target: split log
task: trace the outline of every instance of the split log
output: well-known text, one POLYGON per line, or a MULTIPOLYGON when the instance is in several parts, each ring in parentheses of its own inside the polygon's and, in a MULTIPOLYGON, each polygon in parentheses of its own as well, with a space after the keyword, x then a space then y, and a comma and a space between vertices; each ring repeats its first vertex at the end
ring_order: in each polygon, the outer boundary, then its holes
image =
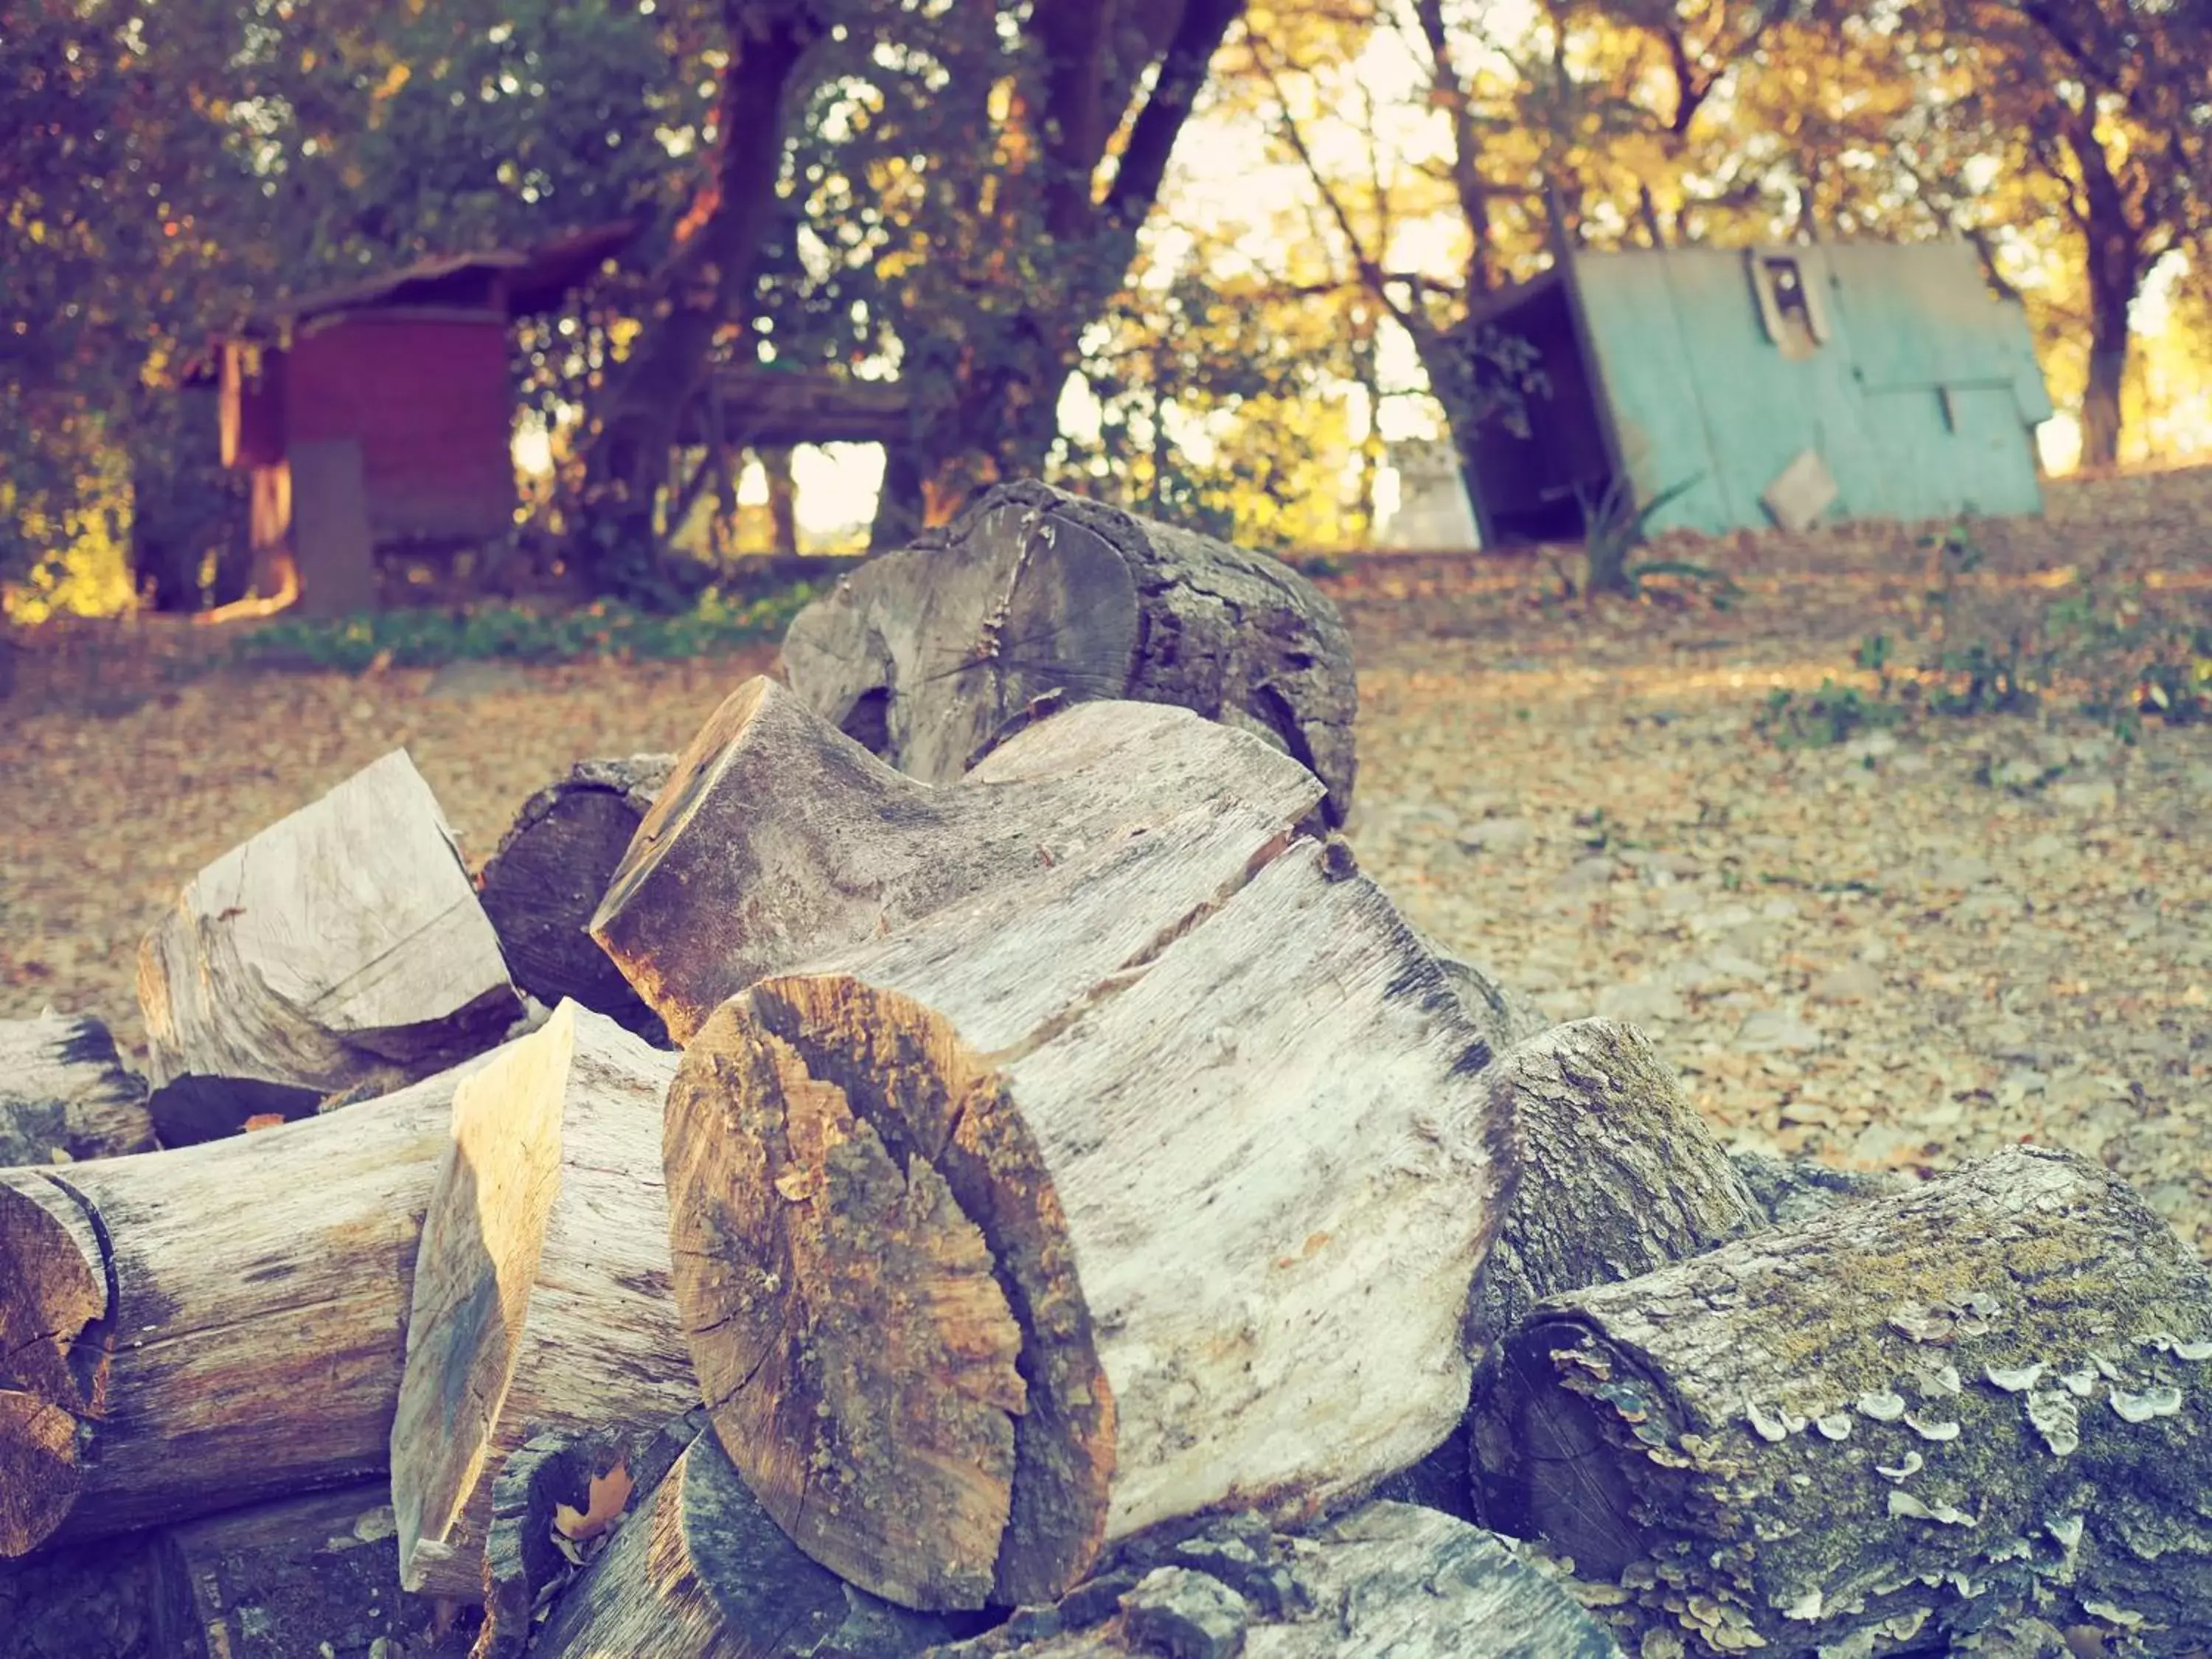
POLYGON ((0 1557, 21 1555, 46 1542, 107 1535, 381 1474, 399 1378, 416 1248, 462 1067, 374 1102, 202 1146, 65 1166, 0 1171, 0 1557))
POLYGON ((1338 847, 1279 840, 1278 819, 1216 805, 1099 848, 1030 888, 1000 893, 805 974, 768 979, 723 1006, 691 1044, 670 1095, 667 1150, 677 1295, 718 1436, 772 1515, 810 1554, 859 1586, 906 1605, 941 1608, 1048 1600, 1080 1577, 1108 1540, 1234 1499, 1305 1517, 1421 1457, 1455 1427, 1468 1397, 1468 1294, 1495 1220, 1492 1127, 1478 1073, 1490 1056, 1441 971, 1338 847))
POLYGON ((1711 1249, 1766 1224, 1740 1173, 1643 1033, 1615 1021, 1592 1018, 1553 1028, 1501 1054, 1488 1074, 1493 1115, 1513 1133, 1515 1179, 1498 1239, 1485 1262, 1478 1297, 1480 1338, 1488 1346, 1504 1337, 1545 1297, 1637 1276, 1711 1249))
MULTIPOLYGON (((556 1603, 529 1650, 534 1659, 592 1659, 617 1653, 628 1659, 803 1659, 829 1653, 848 1659, 908 1659, 958 1632, 942 1618, 898 1608, 851 1587, 803 1554, 776 1526, 744 1483, 711 1433, 696 1432, 655 1485, 639 1478, 630 1514, 556 1603)), ((540 1521, 591 1520, 588 1470, 605 1459, 572 1455, 543 1468, 531 1506, 540 1521)), ((589 1525, 570 1528, 590 1538, 589 1525)))
POLYGON ((1173 708, 1127 704, 1086 704, 1011 741, 959 785, 938 790, 890 770, 772 681, 757 678, 726 700, 678 762, 675 777, 644 821, 592 925, 592 933, 679 1042, 689 1042, 717 1005, 759 978, 861 942, 993 889, 1037 881, 1088 846, 1154 824, 1195 803, 1227 799, 1267 815, 1285 831, 1313 808, 1321 787, 1310 774, 1259 742, 1173 708))
POLYGON ((1565 1589, 1492 1535, 1431 1510, 1382 1502, 1352 1514, 1311 1538, 1243 1534, 1189 1540, 1141 1576, 1126 1571, 1084 1587, 1059 1608, 1020 1613, 1000 1632, 933 1651, 929 1659, 1140 1659, 1162 1653, 1224 1659, 1243 1652, 1289 1659, 1620 1659, 1620 1648, 1565 1589))
POLYGON ((665 1043, 665 1030, 586 929, 641 822, 676 765, 672 755, 644 756, 585 761, 528 800, 481 873, 479 896, 518 987, 551 1007, 566 997, 610 1018, 651 1042, 665 1043))
POLYGON ((116 1157, 153 1148, 153 1124, 146 1109, 147 1084, 122 1066, 112 1034, 96 1018, 63 1018, 49 1011, 37 1020, 0 1021, 0 1166, 116 1157))
POLYGON ((663 1100, 677 1060, 605 1018, 567 1002, 540 1030, 508 1046, 460 1085, 453 1097, 450 1138, 423 1224, 406 1338, 407 1358, 391 1431, 391 1470, 403 1582, 410 1591, 468 1601, 479 1595, 494 1482, 501 1466, 533 1433, 553 1429, 653 1425, 697 1403, 700 1395, 669 1293, 669 1223, 660 1164, 663 1100))
POLYGON ((324 1098, 372 1079, 388 1090, 495 1046, 522 1008, 439 805, 403 750, 397 750, 227 854, 196 876, 141 948, 138 989, 149 1036, 153 1115, 162 1141, 170 1146, 230 1133, 255 1115, 307 1115, 324 1098))
POLYGON ((2072 1155, 2015 1146, 1899 1195, 1850 1204, 1794 1229, 1765 1231, 1637 1279, 1547 1302, 1510 1339, 1503 1385, 1477 1407, 1480 1443, 1511 1451, 1486 1468, 1486 1514, 1509 1530, 1543 1538, 1583 1573, 1620 1586, 1619 1627, 1698 1656, 1756 1650, 1775 1656, 1905 1654, 2020 1613, 2130 1629, 2146 1653, 2183 1652, 2212 1622, 2212 1437, 2202 1426, 2212 1403, 2212 1279, 2163 1221, 2105 1170, 2072 1155))
POLYGON ((400 1595, 392 1516, 385 1488, 379 1483, 225 1513, 171 1529, 155 1546, 160 1638, 152 1651, 163 1656, 206 1655, 206 1659, 303 1659, 318 1652, 368 1656, 383 1649, 428 1655, 432 1650, 433 1607, 400 1595))
POLYGON ((1333 604, 1303 577, 1275 560, 1026 481, 993 488, 944 532, 912 549, 874 558, 793 620, 783 646, 787 679, 806 703, 902 771, 933 783, 951 783, 1042 711, 1099 698, 1170 703, 1261 736, 1318 775, 1328 789, 1322 813, 1328 828, 1341 824, 1352 802, 1357 702, 1350 637, 1333 604))

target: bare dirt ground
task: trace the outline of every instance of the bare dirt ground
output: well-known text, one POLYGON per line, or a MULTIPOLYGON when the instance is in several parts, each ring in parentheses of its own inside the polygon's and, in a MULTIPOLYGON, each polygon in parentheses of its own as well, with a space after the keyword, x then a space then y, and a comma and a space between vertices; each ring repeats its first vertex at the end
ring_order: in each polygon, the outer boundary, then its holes
MULTIPOLYGON (((2212 728, 2149 726, 2131 747, 2070 716, 1942 719, 1844 745, 1784 750, 1753 728, 1768 692, 1845 677, 1863 635, 1927 634, 1925 552, 1913 530, 1879 526, 1801 538, 1747 537, 1665 550, 1730 572, 1746 590, 1737 605, 1547 603, 1551 572, 1530 561, 1375 557, 1330 579, 1361 651, 1362 757, 1353 844, 1416 922, 1556 1018, 1613 1013, 1648 1028, 1725 1138, 1859 1167, 1926 1168, 2024 1138, 2100 1155, 2202 1248, 2212 1251, 2212 728)), ((307 801, 393 745, 408 746, 477 861, 526 797, 580 757, 679 747, 725 692, 771 654, 674 665, 392 672, 365 678, 207 671, 209 629, 81 624, 33 641, 15 701, 0 707, 0 1018, 56 1008, 100 1013, 134 1045, 136 944, 184 879, 235 840, 307 801)), ((2068 566, 2156 586, 2168 603, 2212 606, 2212 470, 2054 487, 2048 521, 1976 526, 1986 558, 1954 601, 1952 639, 2047 601, 2068 566)))

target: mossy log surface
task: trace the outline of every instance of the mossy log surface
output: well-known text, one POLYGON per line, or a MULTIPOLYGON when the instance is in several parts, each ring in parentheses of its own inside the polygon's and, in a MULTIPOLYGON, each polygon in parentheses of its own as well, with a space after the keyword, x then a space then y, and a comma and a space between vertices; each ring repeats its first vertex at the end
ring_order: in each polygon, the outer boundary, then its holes
POLYGON ((63 1017, 50 1011, 36 1020, 0 1020, 0 1165, 21 1165, 112 1157, 151 1150, 155 1143, 145 1081, 123 1067, 112 1036, 100 1020, 88 1017, 63 1017))
POLYGON ((1853 1659, 1914 1652, 2021 1613, 2126 1634, 2147 1654, 2194 1653, 2212 1626, 2212 1280, 2165 1223, 2104 1169, 2074 1155, 2017 1146, 1897 1196, 1853 1202, 1797 1227, 1759 1233, 1642 1277, 1562 1297, 1540 1305, 1509 1339, 1501 1385, 1476 1407, 1486 1517, 1495 1525, 1544 1539, 1588 1577, 1613 1583, 1620 1628, 1703 1656, 1742 1652, 1853 1659))
POLYGON ((1328 789, 1321 813, 1328 828, 1342 824, 1352 802, 1357 698, 1350 636, 1333 604, 1301 575, 1275 560, 1028 481, 994 487, 941 533, 871 561, 793 620, 782 658, 792 686, 813 708, 905 773, 949 784, 1038 715, 1087 699, 1115 699, 1174 704, 1261 737, 1316 773, 1328 789))

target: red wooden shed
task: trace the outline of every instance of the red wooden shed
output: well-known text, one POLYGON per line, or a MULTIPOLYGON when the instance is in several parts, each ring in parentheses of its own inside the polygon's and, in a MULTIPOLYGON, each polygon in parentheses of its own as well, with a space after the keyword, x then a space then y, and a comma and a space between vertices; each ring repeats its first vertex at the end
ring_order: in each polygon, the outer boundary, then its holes
POLYGON ((295 298, 248 323, 221 343, 218 362, 223 464, 252 472, 256 586, 265 592, 295 580, 303 613, 333 617, 377 605, 379 550, 454 551, 483 544, 511 528, 517 496, 511 448, 514 403, 508 372, 508 330, 516 319, 550 309, 635 233, 629 222, 578 233, 535 247, 433 258, 363 284, 295 298))

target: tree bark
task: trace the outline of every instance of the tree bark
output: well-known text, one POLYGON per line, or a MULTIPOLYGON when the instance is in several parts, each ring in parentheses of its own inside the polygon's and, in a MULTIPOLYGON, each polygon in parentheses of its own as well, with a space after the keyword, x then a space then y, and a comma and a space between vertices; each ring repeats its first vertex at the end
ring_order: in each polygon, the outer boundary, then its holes
POLYGON ((1328 790, 1323 817, 1334 828, 1349 810, 1355 768, 1352 725, 1358 707, 1350 639, 1333 605, 1302 577, 1273 560, 1033 483, 992 489, 933 545, 874 559, 793 621, 782 660, 793 689, 817 712, 870 744, 900 769, 932 782, 951 782, 1040 710, 1097 697, 1173 703, 1264 738, 1319 775, 1328 790))
POLYGON ((88 1017, 65 1018, 49 1011, 36 1021, 0 1021, 0 1166, 99 1158, 150 1150, 155 1143, 145 1082, 122 1066, 112 1035, 99 1020, 88 1017))
POLYGON ((718 1435, 769 1511, 807 1553, 860 1587, 906 1605, 943 1608, 1048 1599, 1076 1582, 1107 1541, 1235 1499, 1306 1517, 1424 1455, 1457 1425, 1468 1395, 1468 1292, 1497 1219, 1498 1132, 1476 1074, 1490 1056, 1443 973, 1337 845, 1280 842, 1279 819, 1217 801, 1070 860, 1047 883, 1000 893, 796 975, 767 979, 721 1007, 692 1042, 671 1093, 666 1144, 678 1299, 718 1435))
POLYGON ((1159 1554, 1161 1564, 1085 1585, 1058 1609, 1020 1614, 1000 1632, 933 1651, 929 1659, 1135 1659, 1160 1653, 1223 1656, 1248 1652, 1282 1659, 1620 1659, 1620 1649, 1563 1587, 1489 1534, 1431 1510, 1378 1502, 1309 1537, 1284 1537, 1235 1527, 1223 1538, 1206 1534, 1159 1554))
POLYGON ((1682 1094, 1678 1080, 1640 1031, 1610 1020, 1589 1019, 1553 1028, 1502 1054, 1487 1074, 1495 1117, 1511 1127, 1516 1176, 1498 1239, 1485 1263, 1477 1297, 1480 1337, 1486 1346, 1501 1341, 1545 1298, 1648 1273, 1765 1226, 1766 1218, 1722 1146, 1682 1094))
POLYGON ((772 681, 754 679, 728 698, 678 761, 675 777, 642 823, 592 924, 592 933, 679 1042, 688 1042, 719 1003, 761 978, 1001 888, 1035 883, 1087 846, 1162 822, 1195 802, 1222 794, 1265 815, 1284 832, 1314 808, 1322 789, 1311 775, 1258 741, 1172 708, 1133 704, 1085 704, 1009 741, 958 786, 936 790, 890 770, 772 681))
MULTIPOLYGON (((704 1425, 703 1413, 684 1420, 692 1434, 664 1476, 649 1484, 641 1478, 625 1523, 562 1595, 529 1650, 535 1659, 592 1659, 617 1653, 629 1659, 805 1659, 831 1653, 847 1659, 907 1659, 955 1632, 942 1619, 897 1608, 855 1589, 804 1555, 770 1520, 704 1425)), ((588 1492, 558 1493, 557 1466, 541 1465, 541 1497, 533 1510, 542 1526, 557 1503, 578 1510, 588 1492)), ((570 1455, 570 1467, 580 1473, 592 1462, 570 1455)))
POLYGON ((21 1555, 46 1542, 105 1536, 378 1474, 385 1468, 417 1238, 462 1067, 375 1101, 207 1146, 66 1166, 0 1171, 0 1557, 21 1555))
POLYGON ((479 897, 518 986, 550 1007, 566 997, 608 1017, 650 1042, 666 1043, 665 1029, 586 930, 636 830, 675 767, 673 755, 584 761, 527 801, 481 875, 479 897))
POLYGON ((685 1409, 699 1397, 669 1292, 667 1213, 660 1156, 662 1102, 676 1060, 602 1017, 565 1002, 544 1028, 509 1046, 459 1087, 453 1103, 452 1134, 423 1221, 389 1455, 403 1582, 410 1590, 465 1601, 479 1595, 495 1480, 502 1463, 533 1433, 552 1429, 651 1425, 685 1409))
POLYGON ((2198 1425, 2212 1397, 2212 1279, 2163 1222, 2103 1169, 2072 1156, 2017 1146, 1898 1196, 1852 1203, 1800 1227, 1758 1234, 1658 1272, 1544 1303, 1510 1339, 1503 1387, 1477 1408, 1480 1443, 1507 1451, 1487 1468, 1486 1514, 1572 1558, 1583 1576, 1614 1581, 1624 1594, 1609 1615, 1622 1632, 1700 1656, 1725 1653, 1899 1655, 2021 1612, 2132 1628, 2148 1653, 2185 1652, 2212 1626, 2204 1493, 2212 1488, 2212 1443, 2198 1425))
POLYGON ((2091 469, 2108 469, 2117 465, 2123 425, 2123 396, 2130 343, 2130 312, 2153 261, 2145 250, 2145 228, 2133 211, 2097 128, 2094 112, 2064 109, 2061 131, 2081 179, 2074 219, 2081 235, 2091 310, 2090 349, 2081 409, 2081 465, 2091 469))
POLYGON ((154 1123, 170 1146, 231 1133, 257 1114, 306 1115, 324 1097, 367 1084, 393 1088, 493 1046, 523 1010, 438 803, 404 751, 394 751, 222 857, 196 876, 141 947, 137 984, 149 1037, 154 1123))

